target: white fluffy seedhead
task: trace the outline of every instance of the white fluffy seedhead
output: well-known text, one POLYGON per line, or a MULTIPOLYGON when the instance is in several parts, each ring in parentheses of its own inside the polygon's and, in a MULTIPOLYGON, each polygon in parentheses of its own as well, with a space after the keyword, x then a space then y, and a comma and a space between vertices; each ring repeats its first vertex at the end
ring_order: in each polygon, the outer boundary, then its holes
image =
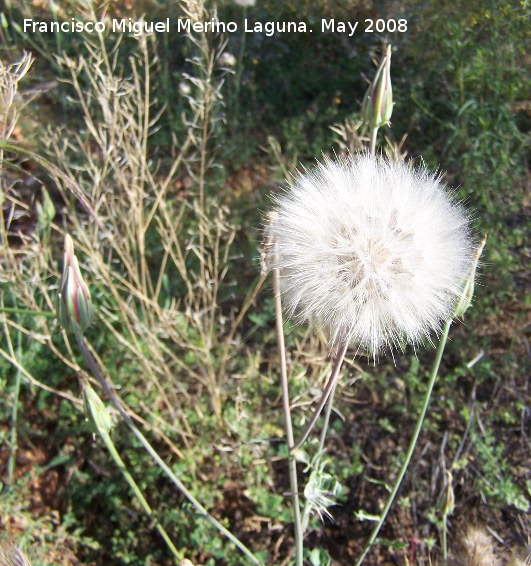
POLYGON ((376 358, 380 351, 417 343, 440 329, 442 322, 450 317, 469 273, 473 249, 467 216, 436 175, 421 167, 413 168, 406 164, 364 154, 358 154, 333 161, 327 159, 313 170, 296 176, 285 193, 277 197, 275 210, 268 230, 276 251, 274 266, 280 268, 282 293, 287 312, 296 322, 315 321, 327 331, 332 344, 345 340, 376 358))

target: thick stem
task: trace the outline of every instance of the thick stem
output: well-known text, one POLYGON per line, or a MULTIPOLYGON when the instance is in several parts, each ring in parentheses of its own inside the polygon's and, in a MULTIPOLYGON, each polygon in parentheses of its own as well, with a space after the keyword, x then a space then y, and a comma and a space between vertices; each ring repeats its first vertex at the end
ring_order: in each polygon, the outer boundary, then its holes
POLYGON ((377 136, 379 128, 378 127, 375 127, 371 128, 370 149, 370 155, 374 156, 376 152, 376 146, 377 136))
POLYGON ((275 301, 277 335, 280 363, 283 408, 284 412, 287 443, 290 450, 288 458, 289 475, 291 491, 294 522, 294 529, 296 548, 296 566, 303 566, 303 534, 301 518, 296 465, 296 461, 291 449, 294 443, 293 427, 292 425, 286 361, 286 354, 284 338, 282 310, 280 288, 280 276, 279 271, 276 267, 273 271, 273 278, 275 301))
POLYGON ((373 544, 386 518, 390 508, 393 503, 401 484, 411 459, 419 437, 430 400, 442 357, 447 340, 452 320, 448 320, 444 326, 437 350, 426 392, 423 405, 417 421, 413 436, 410 442, 406 456, 387 502, 378 522, 372 532, 368 542, 355 566, 360 566, 373 544))

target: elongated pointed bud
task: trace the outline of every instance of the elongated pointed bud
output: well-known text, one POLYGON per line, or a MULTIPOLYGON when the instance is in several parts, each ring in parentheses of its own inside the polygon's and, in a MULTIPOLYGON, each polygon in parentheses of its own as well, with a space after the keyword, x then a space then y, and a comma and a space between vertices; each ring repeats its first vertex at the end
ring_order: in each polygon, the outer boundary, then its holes
POLYGON ((93 432, 103 436, 104 435, 109 433, 113 425, 112 417, 111 416, 103 402, 98 395, 93 389, 87 381, 83 387, 82 395, 84 410, 85 414, 91 425, 93 432))
POLYGON ((391 58, 391 46, 388 46, 384 57, 379 66, 374 79, 367 91, 364 98, 362 106, 362 119, 372 128, 377 128, 388 123, 391 117, 393 109, 393 102, 390 70, 391 58))
POLYGON ((75 255, 72 238, 67 233, 65 240, 63 271, 60 287, 57 299, 57 316, 62 327, 68 332, 82 332, 91 324, 93 317, 93 311, 91 298, 89 290, 80 272, 78 261, 75 255))
POLYGON ((466 282, 461 295, 454 312, 454 316, 461 317, 467 311, 471 304, 474 293, 476 272, 479 260, 487 240, 487 236, 486 234, 480 243, 476 251, 473 259, 469 276, 466 282))

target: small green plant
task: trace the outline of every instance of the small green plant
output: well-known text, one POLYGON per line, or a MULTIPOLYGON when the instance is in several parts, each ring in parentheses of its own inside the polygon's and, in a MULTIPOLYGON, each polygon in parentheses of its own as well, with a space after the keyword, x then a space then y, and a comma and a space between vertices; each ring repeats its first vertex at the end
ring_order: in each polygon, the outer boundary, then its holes
POLYGON ((497 441, 492 431, 482 431, 474 427, 471 430, 471 439, 477 452, 483 472, 489 477, 489 481, 480 481, 480 488, 485 494, 488 499, 506 505, 510 506, 525 512, 529 511, 530 506, 528 494, 523 493, 521 488, 517 486, 507 473, 507 462, 504 456, 505 446, 497 441))
MULTIPOLYGON (((31 561, 32 566, 43 566, 56 563, 62 559, 75 559, 75 551, 81 547, 99 548, 98 543, 90 538, 85 536, 76 528, 74 515, 70 512, 65 513, 60 522, 57 512, 51 511, 36 517, 32 509, 33 487, 38 471, 34 472, 23 474, 9 485, 0 483, 0 492, 3 514, 2 519, 3 529, 0 535, 0 564, 12 564, 2 562, 2 551, 13 559, 15 548, 9 544, 17 534, 17 545, 31 561)), ((22 555, 17 558, 22 560, 22 555)), ((31 564, 28 560, 25 564, 31 564)))

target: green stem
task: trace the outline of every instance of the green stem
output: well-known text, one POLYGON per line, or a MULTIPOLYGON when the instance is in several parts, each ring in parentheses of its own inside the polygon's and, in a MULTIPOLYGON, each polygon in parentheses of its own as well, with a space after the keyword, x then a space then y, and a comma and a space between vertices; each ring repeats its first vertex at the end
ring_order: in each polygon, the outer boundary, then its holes
POLYGON ((289 450, 288 463, 294 521, 294 529, 296 548, 296 566, 303 566, 303 531, 302 527, 296 465, 296 461, 291 448, 294 444, 294 439, 290 405, 286 360, 286 354, 283 329, 283 322, 280 287, 280 275, 278 269, 273 269, 273 280, 275 301, 277 336, 279 352, 283 407, 285 419, 285 423, 287 442, 289 450))
POLYGON ((36 316, 40 316, 55 317, 57 313, 49 311, 38 311, 30 309, 22 309, 14 307, 1 307, 0 312, 6 313, 17 314, 23 314, 23 315, 27 314, 36 316))
POLYGON ((80 349, 94 376, 99 382, 106 394, 124 419, 130 429, 158 465, 181 492, 195 508, 200 516, 209 521, 212 525, 232 542, 250 559, 253 564, 260 565, 261 563, 243 543, 238 539, 210 514, 185 486, 162 459, 134 423, 119 401, 102 374, 87 347, 83 337, 79 332, 75 332, 75 336, 80 349))
POLYGON ((360 566, 373 544, 384 522, 397 494, 411 459, 418 440, 427 410, 447 340, 452 320, 450 319, 445 323, 436 354, 422 408, 404 461, 400 470, 396 481, 386 504, 378 522, 371 533, 369 540, 355 566, 360 566))
POLYGON ((442 534, 442 544, 443 560, 443 564, 446 565, 447 563, 447 517, 446 512, 443 517, 442 534))
POLYGON ((163 527, 153 512, 149 504, 143 495, 135 481, 127 469, 125 464, 121 458, 109 434, 105 431, 99 430, 100 435, 115 462, 141 504, 143 508, 151 519, 152 519, 157 529, 164 540, 175 557, 182 561, 183 557, 176 548, 163 527))
POLYGON ((375 127, 371 128, 370 149, 370 156, 374 156, 376 152, 376 144, 379 127, 375 127))

